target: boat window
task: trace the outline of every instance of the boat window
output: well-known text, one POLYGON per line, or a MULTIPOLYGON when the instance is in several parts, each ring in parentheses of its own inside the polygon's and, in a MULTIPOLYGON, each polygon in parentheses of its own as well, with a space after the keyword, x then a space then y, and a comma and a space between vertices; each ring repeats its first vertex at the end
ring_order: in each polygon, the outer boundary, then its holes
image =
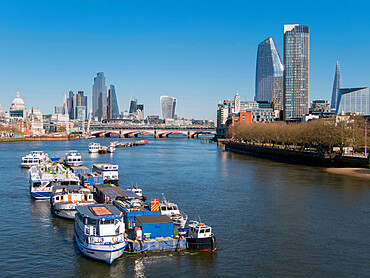
POLYGON ((164 206, 162 207, 161 208, 162 211, 166 211, 168 209, 164 206))
POLYGON ((36 188, 40 186, 41 184, 41 182, 35 182, 34 184, 33 182, 33 187, 36 188))
POLYGON ((174 210, 178 210, 177 206, 174 206, 173 208, 174 210))
POLYGON ((60 199, 58 195, 55 199, 56 201, 60 201, 58 200, 60 199))
POLYGON ((114 224, 114 219, 106 219, 105 221, 101 220, 100 219, 100 223, 101 225, 114 224))
POLYGON ((209 228, 204 231, 207 233, 211 232, 210 231, 210 228, 209 228))
POLYGON ((199 233, 204 233, 206 231, 203 229, 201 229, 199 233))
POLYGON ((87 223, 85 224, 90 225, 96 225, 96 221, 91 219, 87 218, 87 223))

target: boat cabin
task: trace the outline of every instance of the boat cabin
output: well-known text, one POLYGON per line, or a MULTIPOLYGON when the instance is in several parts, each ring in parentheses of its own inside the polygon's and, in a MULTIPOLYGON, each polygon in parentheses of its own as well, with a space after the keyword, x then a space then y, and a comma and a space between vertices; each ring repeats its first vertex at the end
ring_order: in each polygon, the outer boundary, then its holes
POLYGON ((188 236, 194 238, 207 238, 212 236, 212 229, 211 227, 204 224, 205 223, 200 223, 196 221, 193 222, 189 224, 188 236))
POLYGON ((80 231, 79 235, 85 243, 106 244, 118 242, 122 242, 124 238, 125 225, 124 225, 122 212, 112 205, 100 204, 95 204, 91 205, 81 206, 76 206, 77 213, 75 218, 76 224, 80 231))
POLYGON ((65 161, 66 165, 71 166, 81 166, 82 164, 82 158, 80 154, 76 151, 70 151, 66 154, 65 161))

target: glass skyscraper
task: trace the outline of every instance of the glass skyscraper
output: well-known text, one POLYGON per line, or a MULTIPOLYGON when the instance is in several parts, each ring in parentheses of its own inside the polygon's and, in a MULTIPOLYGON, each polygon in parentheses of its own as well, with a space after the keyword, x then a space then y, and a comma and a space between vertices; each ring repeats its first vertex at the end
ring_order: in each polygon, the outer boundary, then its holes
POLYGON ((173 97, 167 96, 161 96, 160 99, 162 115, 162 119, 174 119, 175 117, 175 112, 177 99, 173 97))
POLYGON ((110 89, 108 91, 108 104, 107 119, 118 119, 119 117, 119 110, 118 103, 117 99, 114 85, 110 85, 110 89))
POLYGON ((107 88, 105 84, 105 80, 104 73, 100 71, 94 79, 94 84, 92 87, 92 113, 94 118, 98 118, 99 122, 100 121, 107 118, 107 88))
POLYGON ((284 87, 283 100, 284 120, 288 120, 300 118, 309 112, 309 32, 309 28, 310 27, 296 24, 291 25, 284 25, 284 87))
POLYGON ((135 113, 137 109, 137 100, 134 96, 132 92, 130 102, 129 113, 135 113))
POLYGON ((258 45, 257 57, 256 70, 256 80, 255 97, 256 101, 266 101, 274 104, 274 109, 282 110, 283 104, 283 77, 284 67, 279 53, 276 46, 275 42, 273 38, 269 37, 258 45))
POLYGON ((337 108, 339 92, 339 89, 341 89, 342 85, 339 62, 337 60, 336 66, 335 75, 334 79, 332 95, 331 104, 330 108, 332 109, 336 109, 337 108))

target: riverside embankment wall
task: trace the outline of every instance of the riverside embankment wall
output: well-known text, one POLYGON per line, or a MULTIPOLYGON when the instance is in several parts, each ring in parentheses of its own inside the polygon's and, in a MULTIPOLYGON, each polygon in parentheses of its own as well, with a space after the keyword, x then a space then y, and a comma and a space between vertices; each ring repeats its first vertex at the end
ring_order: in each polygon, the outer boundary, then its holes
POLYGON ((369 158, 361 157, 347 156, 343 156, 335 153, 327 154, 299 150, 295 150, 283 148, 266 146, 245 144, 241 143, 231 142, 226 142, 225 145, 225 150, 234 152, 247 154, 255 156, 260 157, 286 162, 303 164, 315 166, 334 167, 354 167, 369 168, 370 164, 369 162, 369 158))

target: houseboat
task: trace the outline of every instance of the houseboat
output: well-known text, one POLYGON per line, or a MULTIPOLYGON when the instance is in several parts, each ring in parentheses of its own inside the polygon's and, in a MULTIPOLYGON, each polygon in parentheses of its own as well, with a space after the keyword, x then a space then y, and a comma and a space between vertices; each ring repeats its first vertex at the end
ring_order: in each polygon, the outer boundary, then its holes
POLYGON ((102 175, 103 177, 104 183, 118 184, 119 179, 118 174, 118 165, 106 164, 93 164, 92 171, 93 172, 97 172, 97 173, 102 175))
POLYGON ((80 154, 76 151, 68 151, 70 152, 66 153, 65 160, 65 164, 68 166, 82 166, 82 158, 80 154))
POLYGON ((76 185, 70 185, 68 186, 54 186, 52 190, 51 205, 52 210, 54 214, 60 217, 71 219, 75 219, 76 210, 76 206, 82 206, 92 204, 94 204, 93 195, 89 189, 76 185))
POLYGON ((43 164, 31 167, 29 171, 30 179, 29 177, 30 189, 30 193, 33 198, 38 199, 47 199, 51 197, 52 193, 53 186, 62 185, 79 185, 80 181, 78 177, 69 169, 68 169, 63 165, 59 163, 50 163, 46 164, 43 164))
POLYGON ((89 153, 98 153, 99 149, 100 151, 101 145, 98 143, 96 143, 92 142, 90 143, 89 144, 89 153))
POLYGON ((45 162, 49 160, 48 154, 47 154, 42 151, 32 151, 31 153, 21 158, 21 167, 28 168, 38 165, 45 162))
POLYGON ((216 239, 212 232, 212 228, 211 227, 204 224, 196 221, 192 221, 188 226, 189 226, 186 239, 188 248, 190 249, 194 249, 200 251, 216 251, 217 249, 217 244, 216 239))
POLYGON ((77 206, 76 208, 77 212, 76 213, 74 227, 74 234, 75 240, 79 249, 84 255, 93 259, 100 260, 111 264, 113 261, 121 256, 127 244, 124 237, 125 229, 122 212, 112 205, 100 204, 93 204, 95 205, 77 206))
POLYGON ((173 203, 168 202, 164 196, 163 195, 163 199, 159 204, 159 206, 160 214, 168 216, 174 223, 174 228, 179 229, 183 229, 185 226, 188 216, 183 212, 179 210, 177 205, 173 203))

